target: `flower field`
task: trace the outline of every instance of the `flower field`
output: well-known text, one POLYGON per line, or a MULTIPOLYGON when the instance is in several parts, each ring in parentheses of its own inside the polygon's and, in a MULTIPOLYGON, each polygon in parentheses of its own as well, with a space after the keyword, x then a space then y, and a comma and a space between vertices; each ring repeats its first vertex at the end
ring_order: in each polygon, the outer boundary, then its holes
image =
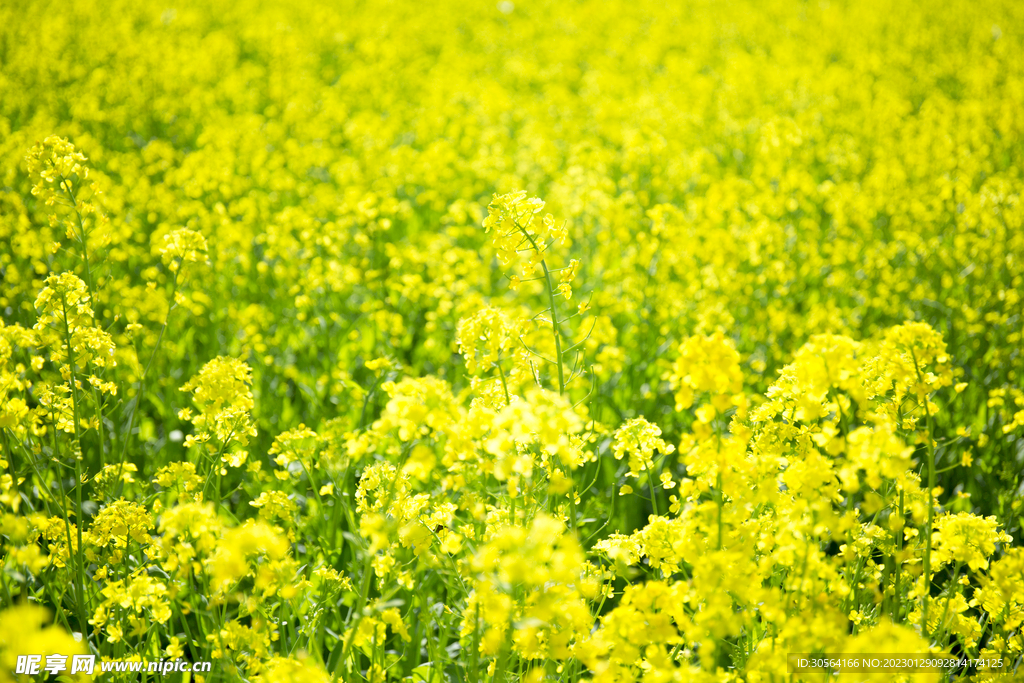
POLYGON ((1008 1, 833 0, 411 2, 34 0, 0 5, 0 682, 58 680, 432 683, 1024 681, 1024 4, 1008 1), (957 658, 957 667, 828 673, 821 665, 797 671, 794 658, 899 655, 957 658), (101 661, 211 663, 204 673, 100 672, 101 661), (95 672, 73 667, 74 655, 93 655, 95 672))

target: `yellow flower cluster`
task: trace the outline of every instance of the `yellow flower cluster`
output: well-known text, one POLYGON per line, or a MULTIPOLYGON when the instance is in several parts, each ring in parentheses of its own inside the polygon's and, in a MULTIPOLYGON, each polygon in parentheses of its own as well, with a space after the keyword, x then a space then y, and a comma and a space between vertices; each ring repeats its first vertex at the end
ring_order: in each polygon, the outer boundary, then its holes
POLYGON ((1003 662, 958 672, 976 682, 1010 683, 1024 672, 1024 326, 1024 163, 1024 15, 1012 0, 891 0, 886 3, 531 1, 471 3, 176 0, 173 4, 80 0, 59 11, 41 2, 0 6, 0 681, 23 682, 18 656, 88 654, 108 659, 213 661, 203 681, 562 683, 812 683, 829 675, 789 673, 791 653, 930 653, 1003 662))
POLYGON ((218 357, 205 364, 199 373, 182 386, 180 390, 191 393, 199 413, 194 415, 187 407, 179 412, 179 418, 191 421, 198 431, 186 438, 185 447, 195 444, 202 446, 211 441, 218 450, 218 455, 235 468, 245 463, 248 453, 240 448, 247 445, 249 438, 257 436, 256 427, 250 416, 255 403, 251 389, 251 369, 243 362, 234 358, 218 357))
MULTIPOLYGON (((43 663, 47 655, 59 655, 72 656, 78 654, 86 654, 85 647, 61 628, 50 623, 51 617, 47 610, 37 605, 23 604, 6 610, 0 614, 0 663, 3 667, 1 680, 12 683, 18 680, 13 674, 16 670, 17 657, 30 654, 40 656, 43 663)), ((73 680, 84 680, 85 676, 76 676, 73 680)))
POLYGON ((564 523, 541 513, 527 528, 507 526, 495 529, 468 563, 473 576, 460 633, 482 655, 496 657, 490 672, 506 663, 511 649, 525 660, 546 659, 564 661, 573 656, 574 645, 589 636, 593 620, 586 598, 595 596, 599 589, 598 573, 588 564, 578 543, 566 533, 564 523))

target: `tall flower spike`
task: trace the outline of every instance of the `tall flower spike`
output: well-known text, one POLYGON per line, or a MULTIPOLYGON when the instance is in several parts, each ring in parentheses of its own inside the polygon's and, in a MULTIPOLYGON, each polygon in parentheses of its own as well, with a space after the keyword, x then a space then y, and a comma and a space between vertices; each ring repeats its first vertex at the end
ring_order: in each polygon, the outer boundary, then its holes
POLYGON ((60 184, 64 182, 68 191, 72 188, 72 177, 85 180, 88 176, 88 168, 83 164, 88 160, 83 154, 75 150, 74 146, 66 137, 50 136, 33 147, 26 159, 30 175, 36 179, 31 191, 33 195, 41 198, 49 205, 53 205, 60 193, 60 184))
POLYGON ((159 249, 163 263, 174 273, 185 263, 201 263, 207 261, 207 242, 201 233, 185 228, 181 228, 166 234, 163 239, 164 245, 159 249))

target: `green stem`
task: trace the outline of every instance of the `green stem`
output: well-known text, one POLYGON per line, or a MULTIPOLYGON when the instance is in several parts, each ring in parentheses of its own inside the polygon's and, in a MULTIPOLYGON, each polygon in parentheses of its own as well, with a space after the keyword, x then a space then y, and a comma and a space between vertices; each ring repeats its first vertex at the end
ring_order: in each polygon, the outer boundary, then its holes
POLYGON ((501 381, 507 406, 510 405, 510 396, 506 379, 499 357, 498 362, 496 363, 501 381))
POLYGON ((105 429, 102 405, 97 387, 92 387, 93 398, 96 404, 97 418, 98 423, 97 432, 99 442, 100 468, 102 469, 106 464, 106 442, 104 433, 105 429))
MULTIPOLYGON (((923 571, 924 587, 921 628, 923 635, 927 634, 927 630, 931 582, 931 550, 932 542, 931 538, 934 521, 934 490, 936 483, 934 441, 933 437, 932 418, 930 413, 928 396, 924 396, 924 410, 925 408, 927 431, 927 465, 928 488, 927 492, 928 508, 927 524, 925 532, 925 552, 923 560, 923 571)), ((912 349, 911 354, 919 383, 922 382, 921 372, 915 355, 912 349)))
MULTIPOLYGON (((897 551, 895 559, 895 572, 893 602, 894 604, 892 617, 894 621, 899 622, 900 618, 900 609, 902 600, 900 582, 901 584, 901 565, 902 561, 901 557, 903 549, 904 535, 902 526, 897 533, 896 543, 897 545, 897 551)), ((905 492, 901 487, 900 493, 899 506, 899 514, 901 520, 905 520, 904 500, 905 492)))
POLYGON ((647 476, 650 493, 650 497, 653 512, 656 517, 660 516, 658 509, 656 487, 652 472, 655 470, 647 470, 647 476))
POLYGON ((565 386, 561 347, 560 336, 557 321, 557 315, 554 290, 549 271, 545 261, 541 259, 541 264, 544 271, 547 288, 549 297, 552 329, 556 350, 556 365, 558 374, 559 388, 559 394, 564 394, 565 390, 565 386))
POLYGON ((717 476, 716 486, 717 508, 717 550, 721 550, 723 545, 723 518, 724 496, 722 488, 722 476, 720 471, 717 476))
POLYGON ((133 405, 123 443, 119 463, 118 481, 123 473, 123 467, 139 407, 145 392, 145 382, 159 349, 169 322, 170 315, 176 306, 175 297, 177 290, 181 263, 179 262, 179 268, 174 271, 171 298, 168 311, 161 328, 155 346, 139 379, 135 401, 133 405))
MULTIPOLYGON (((62 293, 62 308, 65 336, 68 349, 68 356, 67 360, 70 377, 76 449, 72 453, 75 464, 76 522, 77 537, 76 563, 76 576, 80 625, 83 638, 88 646, 88 637, 87 622, 84 615, 84 564, 82 504, 82 460, 84 456, 81 439, 77 374, 75 368, 76 362, 73 355, 74 351, 70 329, 68 323, 66 298, 62 293)), ((65 496, 62 483, 62 497, 65 496)), ((67 512, 64 518, 67 524, 67 512)), ((58 471, 58 479, 62 480, 58 471)))
POLYGON ((372 565, 373 555, 367 551, 366 556, 363 575, 360 587, 360 593, 358 601, 358 605, 354 612, 355 616, 354 622, 350 628, 348 628, 342 646, 342 653, 338 660, 339 664, 345 662, 359 625, 364 617, 364 612, 368 599, 371 577, 373 573, 373 569, 372 565))
POLYGON ((95 298, 95 291, 88 254, 87 245, 87 236, 83 218, 73 191, 70 188, 65 177, 61 174, 60 179, 60 186, 69 197, 76 215, 79 227, 78 238, 82 247, 82 256, 85 267, 86 283, 91 295, 95 298))
POLYGON ((945 623, 948 616, 951 600, 956 589, 962 567, 962 563, 958 561, 955 566, 953 578, 949 585, 942 618, 939 624, 939 630, 934 634, 936 642, 947 637, 945 623))
MULTIPOLYGON (((555 304, 555 293, 550 272, 545 260, 541 258, 540 263, 543 270, 549 299, 552 329, 556 351, 556 362, 559 384, 559 394, 564 394, 565 386, 560 336, 557 320, 557 312, 555 304)), ((542 253, 534 237, 516 222, 516 225, 531 245, 538 255, 542 253)))

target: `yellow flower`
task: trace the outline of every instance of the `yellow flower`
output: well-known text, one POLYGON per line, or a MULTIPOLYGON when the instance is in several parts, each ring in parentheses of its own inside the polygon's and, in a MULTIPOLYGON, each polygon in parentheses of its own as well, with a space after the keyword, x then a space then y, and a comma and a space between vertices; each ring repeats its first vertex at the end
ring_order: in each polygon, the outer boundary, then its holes
POLYGON ((167 657, 172 659, 176 659, 184 657, 184 651, 180 639, 176 636, 169 637, 169 643, 165 650, 167 657))
POLYGON ((369 360, 365 362, 365 366, 367 369, 375 372, 381 369, 390 368, 393 364, 391 360, 386 357, 381 357, 375 359, 369 360))
POLYGON ((997 543, 1012 541, 1012 537, 998 529, 998 522, 994 516, 984 517, 968 513, 947 513, 934 519, 935 529, 932 535, 935 567, 950 562, 965 563, 974 571, 988 567, 988 558, 994 553, 997 543))
POLYGON ((0 614, 0 662, 7 680, 16 680, 10 676, 16 669, 18 655, 39 655, 44 663, 47 655, 59 654, 69 656, 86 653, 83 645, 60 627, 52 624, 51 615, 45 608, 29 603, 6 607, 0 614))
MULTIPOLYGON (((250 414, 254 406, 254 398, 251 390, 252 372, 247 364, 237 359, 220 356, 206 363, 198 374, 190 379, 180 390, 191 393, 199 413, 193 416, 185 412, 197 429, 197 433, 191 436, 191 443, 202 443, 212 437, 226 448, 232 445, 245 446, 249 438, 256 436, 256 428, 250 414)), ((244 463, 244 458, 230 458, 224 455, 224 460, 237 467, 244 463)))
POLYGON ((317 664, 307 659, 293 659, 285 657, 275 656, 267 661, 263 670, 260 674, 254 677, 254 683, 275 683, 279 681, 288 681, 294 683, 330 683, 331 677, 317 664))
POLYGON ((200 263, 205 262, 208 248, 205 238, 198 232, 185 228, 172 231, 164 236, 163 245, 159 250, 162 260, 172 272, 177 272, 183 263, 200 263))
POLYGON ((628 462, 631 476, 638 476, 643 471, 648 471, 653 468, 653 458, 656 451, 666 455, 675 452, 675 447, 661 439, 661 429, 657 426, 640 417, 629 420, 615 431, 612 446, 614 457, 619 460, 628 455, 628 462))
POLYGON ((742 387, 742 375, 739 364, 740 358, 732 341, 719 332, 706 337, 694 336, 688 337, 680 347, 680 354, 673 366, 673 370, 669 377, 672 384, 676 389, 676 410, 682 410, 688 408, 693 404, 695 392, 702 392, 715 396, 730 396, 739 392, 742 387))

